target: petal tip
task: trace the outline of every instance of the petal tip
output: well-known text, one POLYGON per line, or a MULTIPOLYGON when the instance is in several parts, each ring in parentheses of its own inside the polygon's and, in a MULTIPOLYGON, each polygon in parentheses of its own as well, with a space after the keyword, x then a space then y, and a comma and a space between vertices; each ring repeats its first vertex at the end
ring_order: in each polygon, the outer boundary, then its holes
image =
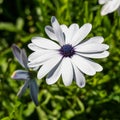
POLYGON ((64 85, 67 87, 71 85, 71 83, 68 83, 64 82, 64 85))
POLYGON ((56 19, 56 17, 54 16, 52 16, 51 21, 51 23, 54 23, 56 19))
POLYGON ((105 51, 105 55, 104 58, 108 57, 110 54, 108 51, 105 51))
POLYGON ((11 76, 12 79, 15 79, 16 73, 17 72, 13 72, 13 74, 11 76))
POLYGON ((85 87, 85 84, 82 83, 78 86, 81 88, 85 87))
POLYGON ((84 25, 86 25, 91 29, 92 28, 92 24, 91 23, 87 23, 84 25))

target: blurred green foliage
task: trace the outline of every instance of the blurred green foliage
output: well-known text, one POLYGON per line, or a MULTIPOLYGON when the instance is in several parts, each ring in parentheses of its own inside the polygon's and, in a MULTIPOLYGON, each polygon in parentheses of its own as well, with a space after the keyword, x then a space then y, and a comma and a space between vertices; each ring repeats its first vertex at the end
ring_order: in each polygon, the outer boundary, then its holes
POLYGON ((101 6, 99 5, 97 0, 0 0, 0 120, 119 120, 120 118, 120 16, 115 12, 106 16, 102 17, 100 14, 101 6), (50 86, 46 84, 44 79, 37 81, 39 86, 39 93, 38 98, 39 102, 39 106, 37 108, 31 100, 29 94, 29 90, 24 94, 20 100, 16 95, 20 87, 24 83, 18 82, 10 78, 10 77, 14 70, 22 68, 21 67, 14 58, 11 49, 11 45, 14 43, 22 48, 24 47, 27 51, 28 55, 32 52, 27 48, 27 44, 30 43, 30 39, 34 36, 40 36, 47 37, 43 28, 50 23, 51 16, 55 16, 61 24, 65 24, 69 26, 72 23, 76 23, 80 25, 80 26, 88 22, 92 24, 93 28, 91 32, 88 37, 101 35, 105 38, 105 43, 110 44, 110 57, 96 61, 103 66, 104 70, 93 77, 86 76, 86 86, 81 89, 73 82, 71 86, 65 87, 60 79, 56 84, 50 86))

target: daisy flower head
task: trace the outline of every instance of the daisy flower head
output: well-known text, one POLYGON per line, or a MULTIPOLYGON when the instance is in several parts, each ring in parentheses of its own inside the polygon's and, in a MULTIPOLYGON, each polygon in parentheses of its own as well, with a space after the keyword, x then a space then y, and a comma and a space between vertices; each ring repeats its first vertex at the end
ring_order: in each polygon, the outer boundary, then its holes
POLYGON ((37 95, 38 93, 38 87, 36 82, 33 77, 34 71, 31 71, 29 67, 28 66, 28 61, 26 53, 24 49, 20 49, 17 45, 13 44, 12 46, 12 50, 15 57, 21 65, 24 69, 25 67, 25 70, 18 70, 14 71, 11 77, 11 78, 19 81, 23 80, 24 82, 23 86, 22 86, 17 95, 19 97, 21 97, 25 92, 28 87, 30 90, 31 99, 32 99, 36 106, 37 105, 38 105, 37 95))
POLYGON ((27 46, 33 51, 35 51, 28 57, 29 63, 29 67, 39 67, 39 69, 37 75, 38 79, 40 79, 46 76, 46 80, 47 84, 53 84, 58 80, 61 75, 65 86, 69 86, 72 82, 72 80, 75 80, 76 84, 81 88, 85 86, 85 79, 84 74, 92 76, 97 72, 102 71, 102 66, 96 63, 89 58, 103 58, 108 56, 110 52, 106 51, 109 47, 108 45, 102 43, 104 39, 102 39, 104 38, 99 36, 90 38, 86 41, 83 41, 85 38, 89 33, 91 31, 92 25, 89 23, 84 24, 82 27, 79 27, 78 24, 72 24, 68 27, 65 25, 60 25, 55 17, 54 16, 51 18, 51 22, 52 26, 47 26, 45 27, 45 31, 48 36, 50 39, 45 38, 41 37, 36 37, 32 38, 32 42, 27 46))
POLYGON ((99 0, 99 2, 98 0, 99 4, 103 4, 103 5, 101 12, 102 17, 103 16, 113 12, 117 10, 118 10, 119 13, 120 11, 120 0, 99 0))

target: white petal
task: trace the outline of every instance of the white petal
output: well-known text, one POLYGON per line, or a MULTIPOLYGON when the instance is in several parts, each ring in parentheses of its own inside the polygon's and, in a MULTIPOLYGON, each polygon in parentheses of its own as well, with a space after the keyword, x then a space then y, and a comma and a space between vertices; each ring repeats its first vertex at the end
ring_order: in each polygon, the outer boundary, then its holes
POLYGON ((39 47, 32 43, 30 43, 29 45, 28 43, 28 48, 32 50, 33 51, 39 51, 43 50, 43 49, 39 47))
POLYGON ((103 42, 104 40, 104 38, 100 36, 95 36, 97 37, 93 37, 82 43, 81 44, 83 45, 95 43, 99 43, 99 44, 103 42))
POLYGON ((63 58, 62 63, 61 70, 62 74, 63 82, 65 86, 69 86, 72 82, 73 78, 73 68, 69 57, 65 57, 67 58, 63 58))
POLYGON ((32 70, 36 69, 35 70, 39 69, 40 66, 44 64, 44 62, 48 61, 46 59, 46 61, 35 63, 28 63, 29 68, 34 69, 32 70))
POLYGON ((57 38, 52 27, 50 26, 46 26, 45 29, 46 34, 50 37, 49 38, 58 42, 57 38))
POLYGON ((61 62, 55 66, 48 74, 46 80, 47 84, 54 84, 59 78, 61 74, 61 62))
POLYGON ((76 31, 80 30, 79 29, 79 28, 78 24, 74 24, 76 23, 72 24, 71 24, 67 33, 66 38, 66 44, 70 44, 74 35, 75 35, 76 31))
POLYGON ((83 88, 85 85, 85 78, 83 74, 84 73, 80 73, 82 72, 74 65, 73 64, 74 70, 74 75, 76 83, 80 88, 83 88))
POLYGON ((92 26, 90 23, 87 23, 83 25, 80 29, 76 31, 76 33, 73 37, 71 41, 71 44, 74 46, 78 44, 88 35, 91 30, 92 26))
POLYGON ((58 22, 56 18, 53 16, 51 19, 51 23, 55 34, 61 46, 64 45, 64 35, 58 22))
POLYGON ((62 58, 62 56, 58 55, 56 57, 52 58, 44 63, 44 64, 40 69, 38 72, 37 76, 39 80, 40 79, 43 78, 46 74, 50 72, 53 68, 55 66, 58 64, 59 64, 59 63, 62 58))
POLYGON ((21 70, 17 70, 12 74, 11 78, 18 80, 27 80, 29 77, 29 73, 27 71, 21 70))
POLYGON ((104 58, 108 56, 109 56, 109 52, 107 51, 105 51, 101 53, 91 53, 93 54, 87 53, 81 53, 77 52, 78 55, 83 56, 89 58, 95 58, 99 59, 100 58, 104 58))
POLYGON ((33 71, 37 71, 39 68, 39 66, 38 66, 31 68, 33 71))
POLYGON ((39 37, 36 37, 32 39, 32 41, 36 46, 46 49, 60 49, 60 46, 54 42, 48 39, 39 37))
POLYGON ((104 4, 110 0, 99 0, 99 2, 98 0, 99 4, 104 4))
POLYGON ((102 7, 101 14, 101 15, 105 15, 110 13, 118 9, 120 5, 120 0, 110 0, 102 7))
POLYGON ((66 39, 68 36, 68 32, 69 30, 67 26, 63 24, 64 25, 60 25, 61 28, 64 34, 64 39, 65 37, 64 41, 66 44, 66 39))
MULTIPOLYGON (((34 60, 30 61, 30 63, 28 64, 29 67, 35 67, 36 66, 35 64, 38 64, 38 63, 40 64, 50 59, 50 58, 53 58, 57 56, 60 54, 57 51, 49 51, 49 53, 48 54, 43 54, 43 55, 36 57, 36 59, 34 59, 34 60), (34 65, 35 65, 35 66, 34 65)), ((31 60, 30 57, 29 60, 31 60)))
MULTIPOLYGON (((42 51, 36 51, 38 52, 34 52, 29 55, 28 60, 31 61, 37 58, 39 58, 37 57, 43 55, 44 52, 42 51)), ((45 51, 45 50, 44 49, 44 51, 45 51)))
POLYGON ((36 59, 41 56, 45 56, 43 55, 48 54, 49 57, 49 54, 59 53, 54 50, 48 50, 42 49, 39 51, 33 52, 33 53, 29 55, 28 60, 31 61, 35 60, 36 59))
MULTIPOLYGON (((84 59, 84 60, 92 66, 95 71, 99 72, 103 70, 102 66, 95 62, 89 59, 82 58, 84 59)), ((80 57, 81 57, 81 56, 80 55, 80 57)))
POLYGON ((103 67, 97 63, 93 62, 92 60, 88 60, 88 63, 92 65, 91 66, 96 70, 94 71, 99 72, 103 70, 103 67))
POLYGON ((81 44, 75 47, 75 51, 86 53, 88 53, 101 52, 106 50, 110 47, 108 45, 104 44, 96 44, 92 43, 94 44, 89 44, 83 45, 81 44))
POLYGON ((92 75, 90 76, 95 75, 96 72, 92 65, 87 61, 89 60, 85 60, 87 59, 81 57, 77 55, 74 55, 72 58, 72 60, 73 64, 74 64, 84 73, 88 75, 92 75))
POLYGON ((68 27, 65 25, 64 24, 60 25, 61 28, 64 33, 66 33, 68 31, 68 27))

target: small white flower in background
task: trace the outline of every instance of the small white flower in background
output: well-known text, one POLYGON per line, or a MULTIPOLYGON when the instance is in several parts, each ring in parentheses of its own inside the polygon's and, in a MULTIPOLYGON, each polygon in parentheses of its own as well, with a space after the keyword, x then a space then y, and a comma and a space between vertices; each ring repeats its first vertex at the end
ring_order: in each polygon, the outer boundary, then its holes
POLYGON ((104 41, 103 37, 98 36, 94 37, 91 38, 86 41, 83 41, 85 38, 89 33, 91 31, 92 25, 89 23, 84 24, 83 26, 79 28, 78 24, 71 24, 69 28, 65 25, 59 25, 57 19, 53 16, 51 19, 52 28, 51 26, 47 26, 46 25, 45 30, 50 39, 48 39, 40 37, 36 37, 32 39, 32 44, 31 42, 28 46, 29 48, 34 51, 28 58, 29 62, 29 67, 40 67, 38 72, 37 75, 38 79, 40 79, 46 76, 46 80, 47 84, 53 84, 58 80, 61 75, 65 86, 69 86, 72 82, 73 78, 75 80, 77 85, 81 88, 85 86, 85 79, 84 74, 86 74, 92 76, 96 74, 96 72, 102 71, 102 66, 96 63, 89 58, 95 58, 97 59, 106 57, 110 54, 108 53, 110 52, 106 51, 109 47, 108 45, 101 43, 104 41))
POLYGON ((29 87, 30 91, 31 98, 36 105, 38 105, 37 95, 38 93, 38 87, 36 81, 34 79, 32 74, 34 74, 34 71, 30 71, 28 65, 27 66, 28 62, 28 61, 26 53, 24 49, 22 49, 18 48, 14 43, 12 46, 12 50, 14 55, 18 61, 26 70, 18 70, 14 71, 14 72, 11 77, 16 80, 20 80, 18 81, 24 80, 25 82, 23 86, 21 88, 17 95, 19 96, 17 97, 21 97, 27 88, 29 87))
POLYGON ((120 0, 99 0, 99 4, 103 4, 102 10, 101 11, 101 15, 103 15, 103 16, 113 12, 116 10, 118 10, 119 14, 120 12, 120 0))

